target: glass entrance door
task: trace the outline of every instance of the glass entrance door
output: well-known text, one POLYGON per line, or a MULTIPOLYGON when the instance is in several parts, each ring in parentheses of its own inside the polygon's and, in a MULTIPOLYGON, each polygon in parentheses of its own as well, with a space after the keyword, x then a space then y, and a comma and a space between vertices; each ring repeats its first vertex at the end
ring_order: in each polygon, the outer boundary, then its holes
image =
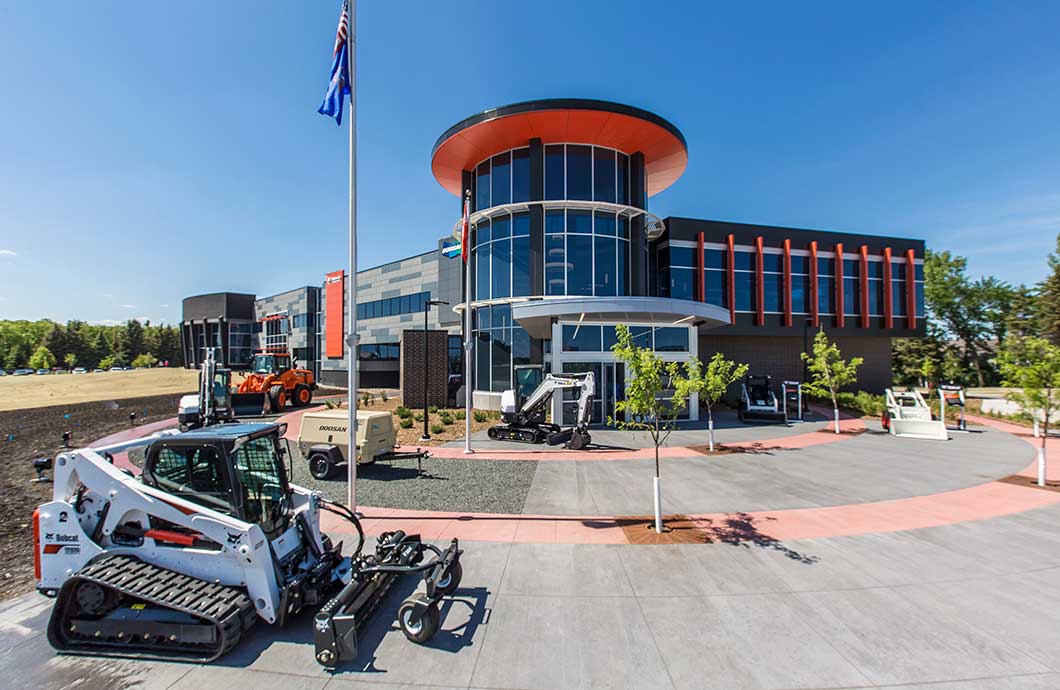
MULTIPOLYGON (((591 421, 592 425, 606 425, 609 417, 615 417, 615 401, 624 399, 624 364, 609 362, 564 362, 563 367, 564 373, 576 373, 593 372, 595 380, 595 389, 591 421)), ((576 423, 577 411, 577 391, 568 390, 563 392, 563 425, 572 425, 576 423)))

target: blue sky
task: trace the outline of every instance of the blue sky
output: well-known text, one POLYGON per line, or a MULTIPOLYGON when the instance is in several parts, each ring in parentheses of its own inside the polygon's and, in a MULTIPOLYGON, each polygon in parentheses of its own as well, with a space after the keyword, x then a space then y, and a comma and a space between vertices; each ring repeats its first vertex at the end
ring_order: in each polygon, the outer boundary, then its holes
MULTIPOLYGON (((649 203, 656 214, 922 237, 933 247, 967 255, 974 274, 990 273, 1014 283, 1040 280, 1060 225, 1060 3, 871 3, 417 2, 361 1, 358 9, 360 262, 363 268, 431 248, 459 216, 458 204, 429 174, 429 151, 440 132, 469 114, 508 102, 572 95, 631 103, 671 119, 688 139, 691 160, 683 179, 649 203)), ((176 322, 183 295, 225 290, 267 294, 319 281, 346 261, 346 142, 344 131, 316 112, 328 79, 339 2, 226 2, 187 0, 179 3, 3 3, 0 12, 0 281, 0 318, 123 320, 134 316, 176 322)))

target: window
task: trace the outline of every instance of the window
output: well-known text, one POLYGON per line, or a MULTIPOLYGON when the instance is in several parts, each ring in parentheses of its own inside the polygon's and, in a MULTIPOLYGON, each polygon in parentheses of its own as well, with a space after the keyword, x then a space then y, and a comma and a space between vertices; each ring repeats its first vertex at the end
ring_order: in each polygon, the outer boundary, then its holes
MULTIPOLYGON (((427 302, 430 298, 430 292, 424 292, 361 303, 357 305, 357 320, 364 320, 404 314, 422 312, 427 302)), ((479 255, 476 251, 475 258, 479 255)))
POLYGON ((609 149, 593 147, 593 186, 594 192, 593 196, 594 200, 614 203, 616 199, 616 184, 615 180, 616 172, 616 151, 609 149))
POLYGON ((530 200, 530 160, 528 147, 512 150, 512 185, 511 202, 524 202, 530 200))
POLYGON ((244 521, 261 525, 267 535, 273 535, 285 528, 288 520, 288 498, 286 490, 286 477, 274 444, 271 438, 257 438, 248 441, 238 448, 235 454, 235 467, 240 478, 244 494, 242 504, 244 521))
POLYGON ((734 254, 734 297, 736 310, 743 312, 753 312, 757 310, 756 293, 757 284, 756 265, 756 253, 749 251, 737 250, 734 254))
POLYGON ((545 279, 547 295, 564 295, 566 291, 565 286, 565 275, 566 271, 565 258, 565 235, 546 235, 545 242, 545 279))
POLYGON ((630 204, 629 193, 629 158, 625 154, 617 153, 617 203, 622 204, 630 204))
POLYGON ((447 342, 448 362, 448 371, 449 375, 461 375, 463 368, 463 346, 462 337, 458 335, 450 335, 447 342))
POLYGON ((398 361, 400 358, 400 343, 376 343, 374 344, 364 344, 358 345, 358 359, 362 361, 398 361))
POLYGON ((490 198, 491 187, 490 172, 490 161, 485 161, 478 166, 476 170, 475 189, 476 189, 475 200, 475 205, 477 211, 491 207, 490 198))
POLYGON ((567 295, 574 295, 591 296, 593 292, 592 278, 593 266, 593 240, 591 236, 577 235, 567 235, 567 295))
POLYGON ((709 248, 704 250, 705 284, 706 302, 717 306, 728 307, 728 299, 727 270, 728 258, 726 250, 709 248))
POLYGON ((602 237, 598 236, 594 238, 594 260, 595 269, 594 290, 596 296, 613 296, 617 294, 616 283, 616 272, 617 264, 616 239, 611 237, 602 237))
POLYGON ((159 450, 152 469, 152 478, 158 487, 195 503, 231 515, 231 499, 229 486, 220 454, 216 448, 197 446, 193 447, 165 446, 159 450))
POLYGON ((511 199, 511 155, 508 151, 492 158, 491 185, 492 190, 491 201, 492 207, 510 203, 511 199))
POLYGON ((562 330, 562 350, 569 352, 600 352, 602 348, 602 340, 601 327, 597 325, 563 325, 562 330))
POLYGON ((565 164, 564 145, 545 145, 544 163, 545 185, 545 200, 560 200, 565 198, 565 164))
POLYGON ((818 314, 835 314, 835 290, 834 267, 834 260, 830 258, 824 258, 820 257, 817 259, 818 281, 817 289, 818 297, 818 314))
POLYGON ((654 344, 656 352, 687 352, 689 349, 689 329, 686 327, 658 327, 654 329, 654 344))
POLYGON ((592 200, 592 167, 591 146, 579 145, 568 145, 566 149, 567 153, 566 172, 567 182, 567 200, 592 200))
POLYGON ((792 302, 791 309, 794 314, 808 314, 811 309, 811 290, 809 273, 809 257, 801 255, 791 255, 791 298, 792 302))
MULTIPOLYGON (((473 358, 475 365, 473 386, 475 390, 502 392, 512 386, 512 364, 529 364, 531 344, 529 336, 524 330, 512 322, 509 304, 488 306, 475 309, 474 353, 473 358)), ((459 340, 457 336, 456 347, 459 356, 459 340)))
POLYGON ((883 271, 883 262, 870 260, 867 265, 868 297, 869 316, 883 316, 884 291, 884 287, 882 279, 883 271))

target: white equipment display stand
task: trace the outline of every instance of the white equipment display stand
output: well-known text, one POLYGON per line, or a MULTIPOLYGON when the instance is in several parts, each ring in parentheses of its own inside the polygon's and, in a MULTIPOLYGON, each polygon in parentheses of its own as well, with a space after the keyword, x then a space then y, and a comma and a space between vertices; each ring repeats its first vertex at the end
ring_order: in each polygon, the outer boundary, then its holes
POLYGON ((962 432, 967 431, 965 416, 965 399, 964 390, 962 386, 950 384, 939 385, 940 409, 940 417, 944 424, 946 419, 946 410, 947 406, 952 406, 959 407, 960 411, 960 415, 956 431, 962 432))
POLYGON ((787 424, 794 420, 799 421, 803 420, 802 382, 786 380, 782 382, 782 403, 784 410, 785 423, 787 424))
POLYGON ((944 422, 932 419, 931 410, 919 392, 915 389, 903 391, 889 389, 885 390, 887 419, 885 424, 890 434, 897 437, 930 440, 949 440, 949 434, 944 422))

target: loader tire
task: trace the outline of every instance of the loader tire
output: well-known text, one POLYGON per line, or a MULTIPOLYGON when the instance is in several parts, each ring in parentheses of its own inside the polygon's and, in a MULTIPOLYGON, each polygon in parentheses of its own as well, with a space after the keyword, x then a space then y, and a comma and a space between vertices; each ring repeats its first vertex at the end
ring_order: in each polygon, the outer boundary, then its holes
POLYGON ((307 406, 311 403, 313 395, 312 390, 307 386, 303 384, 300 384, 295 387, 292 404, 297 407, 302 407, 307 406))
POLYGON ((286 393, 285 388, 281 385, 274 385, 269 390, 268 395, 271 412, 278 414, 283 412, 286 404, 286 393))

